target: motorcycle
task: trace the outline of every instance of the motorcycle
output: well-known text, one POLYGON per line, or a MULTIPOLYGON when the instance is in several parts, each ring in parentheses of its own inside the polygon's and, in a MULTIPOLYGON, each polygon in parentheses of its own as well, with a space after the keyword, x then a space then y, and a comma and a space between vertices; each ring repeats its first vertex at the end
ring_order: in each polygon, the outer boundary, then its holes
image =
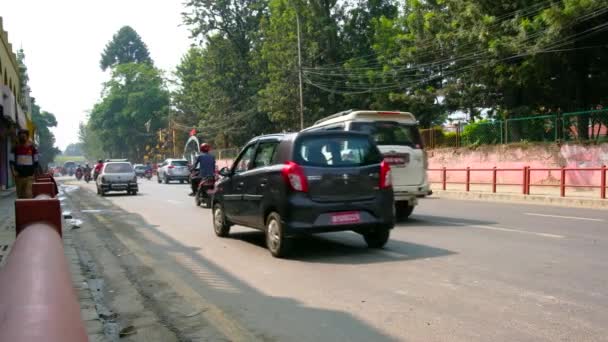
POLYGON ((202 204, 207 208, 211 208, 211 202, 213 194, 215 187, 216 177, 206 177, 202 179, 199 184, 197 191, 195 195, 195 202, 198 207, 202 204))
POLYGON ((146 169, 144 173, 144 177, 149 180, 151 180, 153 175, 153 173, 151 169, 146 169))
POLYGON ((76 170, 76 171, 75 175, 77 180, 80 181, 82 179, 83 175, 83 174, 82 170, 76 170))
POLYGON ((85 182, 88 183, 92 180, 91 173, 90 171, 86 172, 85 171, 84 178, 85 182))

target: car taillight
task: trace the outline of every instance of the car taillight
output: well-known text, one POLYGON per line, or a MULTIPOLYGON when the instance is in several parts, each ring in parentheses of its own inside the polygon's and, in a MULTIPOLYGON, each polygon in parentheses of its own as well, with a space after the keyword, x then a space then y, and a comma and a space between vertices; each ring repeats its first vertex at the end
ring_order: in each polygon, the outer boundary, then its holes
POLYGON ((383 160, 380 166, 380 183, 379 185, 380 189, 384 189, 391 188, 392 186, 392 180, 390 164, 383 160))
POLYGON ((168 165, 168 169, 173 169, 176 167, 174 165, 170 165, 169 167, 168 165))
POLYGON ((283 176, 285 180, 292 190, 300 192, 308 192, 308 185, 307 180, 302 167, 297 164, 293 162, 287 162, 282 171, 283 176))

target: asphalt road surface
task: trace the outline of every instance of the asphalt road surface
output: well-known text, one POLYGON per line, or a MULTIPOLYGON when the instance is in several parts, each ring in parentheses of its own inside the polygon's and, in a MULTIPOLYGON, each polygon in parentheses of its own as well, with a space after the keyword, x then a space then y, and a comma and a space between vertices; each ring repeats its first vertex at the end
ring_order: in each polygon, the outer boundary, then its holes
POLYGON ((233 228, 231 238, 221 239, 214 236, 210 210, 195 207, 187 185, 165 184, 142 180, 138 196, 111 195, 103 199, 94 193, 94 184, 81 184, 67 194, 76 211, 87 222, 108 228, 134 257, 146 265, 144 276, 162 280, 176 297, 205 311, 204 318, 228 340, 301 341, 608 341, 608 211, 434 199, 423 200, 410 221, 395 228, 385 250, 369 250, 359 234, 339 233, 299 239, 290 260, 273 259, 265 247, 262 233, 239 227, 233 228))

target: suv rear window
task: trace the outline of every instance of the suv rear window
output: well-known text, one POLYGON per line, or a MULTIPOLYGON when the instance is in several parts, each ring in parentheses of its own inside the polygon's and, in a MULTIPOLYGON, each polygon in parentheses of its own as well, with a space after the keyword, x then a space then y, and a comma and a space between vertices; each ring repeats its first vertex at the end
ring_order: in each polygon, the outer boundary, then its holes
POLYGON ((407 124, 391 121, 378 121, 374 122, 353 122, 351 125, 351 130, 366 133, 371 135, 378 145, 394 145, 409 146, 415 148, 422 148, 422 144, 419 132, 416 125, 407 124))
POLYGON ((132 168, 131 164, 127 163, 109 163, 111 164, 107 164, 104 170, 105 173, 128 173, 133 172, 133 168, 132 168))
POLYGON ((366 136, 330 135, 321 135, 319 136, 307 136, 300 139, 296 142, 295 156, 296 162, 301 165, 309 166, 328 167, 344 167, 363 166, 377 164, 382 161, 382 157, 376 146, 366 136))
POLYGON ((178 161, 173 161, 172 160, 171 165, 176 166, 188 166, 188 162, 184 160, 176 160, 178 161))

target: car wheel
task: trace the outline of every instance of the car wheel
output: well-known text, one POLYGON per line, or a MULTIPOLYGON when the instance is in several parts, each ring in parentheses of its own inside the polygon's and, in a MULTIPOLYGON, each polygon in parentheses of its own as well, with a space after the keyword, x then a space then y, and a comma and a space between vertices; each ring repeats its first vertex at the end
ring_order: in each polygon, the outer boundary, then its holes
POLYGON ((275 257, 280 258, 287 256, 290 249, 290 242, 284 235, 284 227, 281 218, 279 214, 273 211, 268 217, 266 221, 266 239, 267 247, 272 255, 275 257))
POLYGON ((170 181, 168 177, 166 175, 164 178, 164 182, 165 184, 169 184, 170 181))
POLYGON ((408 205, 410 204, 406 201, 400 201, 395 203, 395 217, 397 221, 403 221, 407 220, 412 213, 414 209, 414 206, 408 205))
POLYGON ((219 237, 228 237, 230 230, 230 225, 227 220, 224 213, 223 206, 219 203, 215 203, 213 210, 213 222, 215 234, 219 237))
POLYGON ((161 180, 160 174, 157 174, 157 180, 158 184, 161 184, 162 181, 161 180))
POLYGON ((368 232, 363 234, 364 239, 366 242, 369 248, 383 248, 389 240, 390 234, 390 230, 387 228, 380 228, 373 231, 368 232))

